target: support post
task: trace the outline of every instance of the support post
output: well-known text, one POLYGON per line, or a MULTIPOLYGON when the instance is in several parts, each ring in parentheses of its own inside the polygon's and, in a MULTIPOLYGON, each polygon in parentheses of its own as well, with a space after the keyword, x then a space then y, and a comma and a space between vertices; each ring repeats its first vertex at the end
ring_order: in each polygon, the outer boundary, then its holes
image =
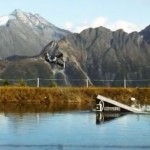
POLYGON ((126 78, 124 76, 124 88, 128 87, 126 85, 126 78))
POLYGON ((89 86, 88 77, 86 80, 86 86, 88 89, 89 86))
POLYGON ((39 78, 37 78, 37 87, 39 87, 39 78))

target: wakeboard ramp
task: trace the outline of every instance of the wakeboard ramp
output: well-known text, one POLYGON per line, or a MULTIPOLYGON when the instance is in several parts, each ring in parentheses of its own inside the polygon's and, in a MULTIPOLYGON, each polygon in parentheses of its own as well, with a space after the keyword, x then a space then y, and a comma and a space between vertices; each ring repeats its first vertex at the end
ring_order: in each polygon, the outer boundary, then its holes
POLYGON ((126 105, 121 103, 109 98, 105 97, 101 95, 98 95, 96 99, 96 111, 99 112, 118 112, 125 113, 129 112, 142 114, 144 113, 148 113, 144 111, 140 108, 137 108, 126 105))

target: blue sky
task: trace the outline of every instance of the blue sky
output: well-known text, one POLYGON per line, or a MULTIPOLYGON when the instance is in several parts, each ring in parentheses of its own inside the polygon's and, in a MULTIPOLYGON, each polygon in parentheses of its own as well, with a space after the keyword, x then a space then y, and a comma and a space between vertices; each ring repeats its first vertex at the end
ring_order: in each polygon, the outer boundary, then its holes
POLYGON ((123 28, 127 32, 138 31, 144 28, 150 24, 150 19, 149 15, 150 11, 150 0, 0 0, 0 16, 8 15, 15 9, 20 9, 25 12, 38 13, 47 20, 60 28, 64 28, 70 30, 74 32, 79 32, 86 28, 90 27, 94 27, 103 26, 108 28, 112 30, 117 30, 115 29, 123 28))

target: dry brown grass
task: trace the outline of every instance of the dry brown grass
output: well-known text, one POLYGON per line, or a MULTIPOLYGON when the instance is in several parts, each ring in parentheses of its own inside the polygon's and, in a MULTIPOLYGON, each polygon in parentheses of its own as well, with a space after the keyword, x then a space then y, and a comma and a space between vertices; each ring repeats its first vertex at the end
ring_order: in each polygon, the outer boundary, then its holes
POLYGON ((80 106, 91 105, 97 95, 100 94, 126 104, 130 104, 130 97, 135 97, 140 103, 141 104, 150 104, 150 89, 148 88, 106 88, 94 87, 84 88, 86 87, 80 88, 75 87, 69 88, 63 87, 45 88, 25 87, 0 87, 0 107, 7 104, 9 106, 10 103, 16 104, 18 106, 26 106, 30 104, 32 108, 32 106, 39 105, 50 106, 50 104, 54 106, 54 105, 66 107, 70 106, 73 104, 80 104, 80 106), (47 97, 46 102, 44 98, 44 97, 46 96, 47 97))

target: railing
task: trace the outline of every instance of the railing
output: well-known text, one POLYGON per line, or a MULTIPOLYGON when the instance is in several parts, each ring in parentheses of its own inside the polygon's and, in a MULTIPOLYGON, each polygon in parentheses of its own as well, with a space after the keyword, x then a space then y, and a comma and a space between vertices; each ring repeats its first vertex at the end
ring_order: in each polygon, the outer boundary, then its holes
POLYGON ((33 78, 31 79, 0 79, 0 86, 10 85, 11 86, 25 86, 42 87, 53 87, 57 85, 57 86, 74 87, 72 86, 81 87, 97 86, 102 87, 125 87, 123 88, 130 87, 150 87, 150 79, 131 80, 123 79, 125 80, 107 80, 91 79, 93 80, 85 79, 49 79, 37 78, 33 78))

